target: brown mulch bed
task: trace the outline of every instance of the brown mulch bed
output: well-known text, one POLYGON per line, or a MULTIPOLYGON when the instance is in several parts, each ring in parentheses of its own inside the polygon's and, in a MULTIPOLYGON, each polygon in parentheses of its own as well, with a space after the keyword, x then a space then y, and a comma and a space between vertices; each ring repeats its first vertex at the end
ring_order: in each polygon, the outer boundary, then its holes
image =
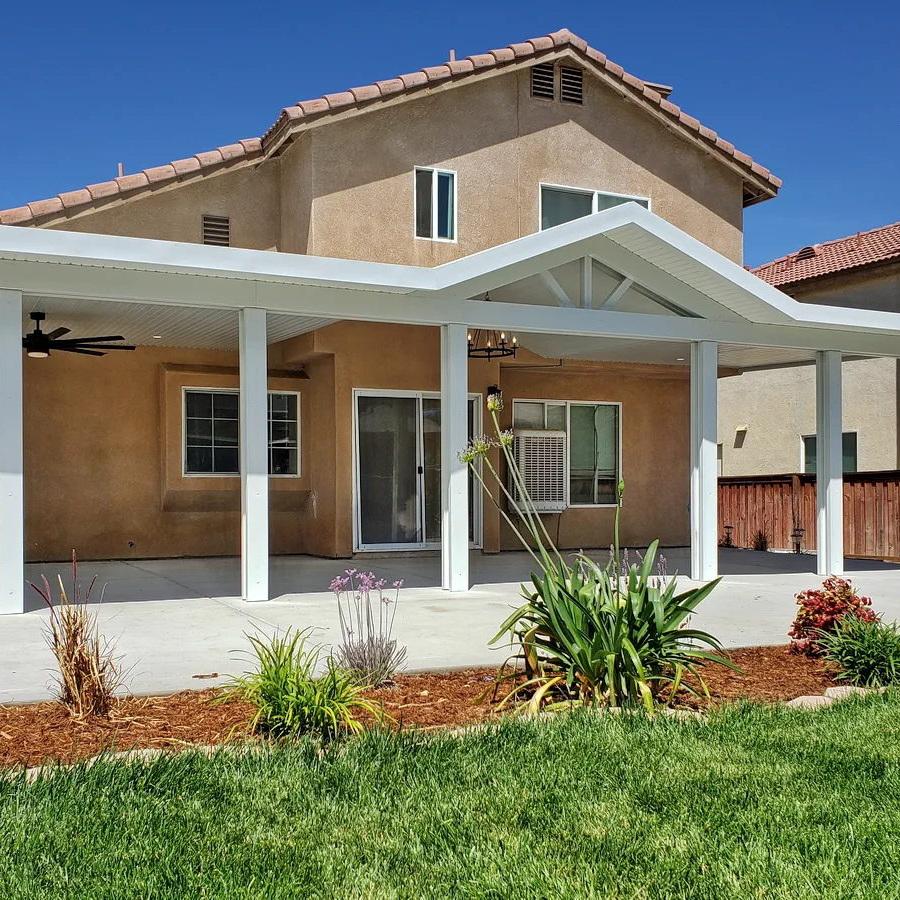
MULTIPOLYGON (((149 698, 125 698, 117 701, 111 719, 74 720, 59 703, 48 702, 21 706, 0 706, 0 767, 40 765, 49 761, 75 762, 107 750, 123 751, 138 748, 182 748, 192 745, 209 745, 250 740, 247 728, 253 710, 242 702, 212 703, 220 691, 207 689, 149 698)), ((496 671, 482 668, 448 672, 398 675, 395 684, 370 692, 383 706, 397 728, 436 728, 479 723, 497 714, 490 694, 496 671)), ((821 661, 789 654, 786 646, 736 649, 729 654, 741 673, 712 665, 703 673, 714 703, 743 699, 771 702, 787 700, 801 695, 820 694, 834 682, 821 661)))

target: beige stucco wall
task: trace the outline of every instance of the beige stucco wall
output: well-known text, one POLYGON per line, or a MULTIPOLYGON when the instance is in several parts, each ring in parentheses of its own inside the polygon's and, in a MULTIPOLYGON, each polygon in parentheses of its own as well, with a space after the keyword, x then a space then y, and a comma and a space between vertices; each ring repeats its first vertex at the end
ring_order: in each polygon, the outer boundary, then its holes
MULTIPOLYGON (((804 367, 752 372, 719 380, 719 441, 722 445, 724 475, 772 474, 802 471, 802 435, 815 434, 815 367, 804 367), (735 446, 736 428, 749 427, 742 447, 735 446)), ((900 359, 846 360, 843 365, 843 431, 857 431, 858 469, 862 471, 900 469, 900 359)), ((789 287, 787 292, 804 302, 900 313, 900 265, 863 268, 789 287)))
MULTIPOLYGON (((802 436, 816 433, 815 393, 815 366, 810 366, 751 372, 719 379, 719 441, 722 445, 723 475, 748 475, 802 472, 802 436), (742 446, 736 438, 737 429, 747 427, 742 446)), ((898 361, 893 359, 846 360, 843 364, 843 431, 857 431, 858 470, 865 471, 900 468, 898 456, 898 361)))
MULTIPOLYGON (((186 387, 238 387, 235 353, 158 347, 93 359, 57 354, 46 360, 25 360, 26 537, 28 560, 63 559, 75 548, 83 559, 230 555, 239 552, 239 478, 182 476, 182 389, 186 387)), ((353 552, 353 390, 357 388, 439 392, 439 331, 433 328, 340 323, 270 348, 270 388, 300 393, 301 477, 271 479, 271 552, 347 556, 353 552), (310 380, 298 380, 295 367, 303 363, 310 380)), ((472 360, 469 369, 469 391, 485 398, 489 384, 500 384, 507 404, 503 422, 507 425, 515 397, 622 402, 622 473, 628 488, 622 536, 625 543, 644 544, 656 536, 669 545, 688 541, 688 384, 684 373, 666 367, 568 363, 563 367, 523 351, 512 364, 472 360), (665 435, 665 440, 646 440, 649 433, 665 435)), ((573 509, 547 518, 562 547, 603 547, 611 540, 611 509, 573 509)), ((483 514, 483 547, 488 551, 515 548, 514 538, 501 528, 500 514, 487 502, 483 514)))
POLYGON ((653 211, 739 263, 742 257, 742 177, 588 74, 584 79, 584 106, 530 98, 528 68, 319 124, 298 137, 279 157, 201 178, 83 210, 51 227, 69 230, 198 242, 203 213, 230 216, 233 246, 430 266, 535 232, 539 228, 538 203, 540 182, 650 197, 653 211), (414 238, 413 167, 433 165, 458 172, 458 241, 450 244, 414 238))
MULTIPOLYGON (((690 458, 689 435, 690 388, 687 374, 676 367, 578 363, 552 361, 545 367, 533 367, 542 360, 525 358, 519 363, 502 367, 501 378, 505 405, 501 425, 511 427, 513 399, 593 400, 621 403, 621 474, 626 486, 621 525, 622 544, 644 547, 656 537, 665 545, 685 545, 689 543, 689 512, 690 458)), ((575 508, 554 516, 545 516, 551 534, 561 547, 572 549, 606 547, 612 542, 614 510, 610 508, 575 508)), ((504 527, 501 542, 502 549, 515 549, 515 537, 504 527)))
POLYGON ((653 211, 738 262, 742 256, 742 179, 591 77, 585 77, 585 102, 582 107, 530 98, 529 73, 525 70, 426 96, 313 129, 282 160, 282 250, 431 266, 537 231, 540 182, 650 197, 653 211), (453 243, 414 239, 413 168, 418 165, 456 170, 458 191, 458 241, 453 243), (311 224, 307 226, 307 204, 312 206, 311 224))
POLYGON ((254 249, 277 249, 280 225, 280 183, 277 163, 267 163, 254 167, 245 167, 232 172, 225 172, 192 182, 163 188, 151 194, 101 207, 52 226, 64 230, 199 243, 201 239, 201 216, 206 214, 230 217, 232 246, 254 249))
MULTIPOLYGON (((133 353, 111 354, 99 360, 60 353, 41 360, 26 359, 24 372, 26 551, 28 560, 65 559, 74 548, 82 558, 132 558, 201 555, 232 555, 239 552, 240 493, 238 477, 185 477, 181 475, 182 387, 238 387, 237 354, 172 348, 140 348, 133 353)), ((290 377, 272 377, 269 388, 301 393, 301 477, 272 479, 271 549, 273 553, 301 552, 304 530, 310 527, 309 490, 313 443, 303 439, 310 413, 306 401, 314 383, 290 377)))

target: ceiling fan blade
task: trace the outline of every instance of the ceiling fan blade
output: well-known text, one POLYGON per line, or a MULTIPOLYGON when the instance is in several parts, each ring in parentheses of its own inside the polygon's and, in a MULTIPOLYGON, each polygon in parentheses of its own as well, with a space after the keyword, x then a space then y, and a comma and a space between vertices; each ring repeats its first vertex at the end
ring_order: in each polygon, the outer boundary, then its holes
POLYGON ((63 345, 85 344, 110 341, 121 341, 125 338, 120 335, 109 335, 105 336, 95 336, 75 338, 69 338, 58 342, 63 345))
POLYGON ((83 345, 87 349, 101 349, 104 351, 116 350, 133 351, 137 348, 135 345, 100 344, 94 345, 83 345))
POLYGON ((46 334, 46 337, 50 340, 55 340, 62 337, 64 335, 70 333, 70 329, 63 327, 59 327, 46 334))
POLYGON ((61 347, 52 349, 57 349, 61 352, 68 352, 86 355, 97 356, 102 356, 106 354, 97 350, 81 349, 74 347, 61 347))

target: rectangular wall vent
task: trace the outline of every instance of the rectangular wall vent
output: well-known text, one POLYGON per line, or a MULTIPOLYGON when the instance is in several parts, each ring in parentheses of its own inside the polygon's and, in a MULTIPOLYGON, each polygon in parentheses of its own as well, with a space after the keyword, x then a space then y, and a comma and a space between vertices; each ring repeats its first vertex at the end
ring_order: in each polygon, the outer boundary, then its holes
POLYGON ((553 100, 555 96, 555 67, 553 63, 541 63, 535 65, 530 69, 531 75, 531 97, 553 100))
POLYGON ((582 69, 560 66, 560 99, 565 102, 583 104, 583 73, 582 69))
MULTIPOLYGON (((515 430, 514 455, 526 489, 537 512, 552 513, 561 512, 566 509, 567 455, 567 437, 565 431, 525 430, 515 430)), ((510 492, 517 504, 521 501, 517 485, 510 483, 510 492)))
POLYGON ((230 221, 229 217, 210 215, 202 215, 202 242, 207 245, 224 246, 230 246, 230 221))

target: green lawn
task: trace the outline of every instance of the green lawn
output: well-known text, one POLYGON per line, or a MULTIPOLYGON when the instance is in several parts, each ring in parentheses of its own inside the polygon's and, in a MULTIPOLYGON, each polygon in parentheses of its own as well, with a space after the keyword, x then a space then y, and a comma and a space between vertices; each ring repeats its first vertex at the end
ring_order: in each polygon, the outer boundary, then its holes
POLYGON ((368 735, 320 759, 309 745, 210 758, 188 753, 145 764, 111 762, 63 771, 28 786, 20 780, 0 784, 0 897, 7 898, 321 897, 670 898, 880 898, 900 896, 900 693, 841 704, 818 713, 751 707, 734 709, 703 723, 576 715, 538 722, 515 721, 463 736, 368 735))

